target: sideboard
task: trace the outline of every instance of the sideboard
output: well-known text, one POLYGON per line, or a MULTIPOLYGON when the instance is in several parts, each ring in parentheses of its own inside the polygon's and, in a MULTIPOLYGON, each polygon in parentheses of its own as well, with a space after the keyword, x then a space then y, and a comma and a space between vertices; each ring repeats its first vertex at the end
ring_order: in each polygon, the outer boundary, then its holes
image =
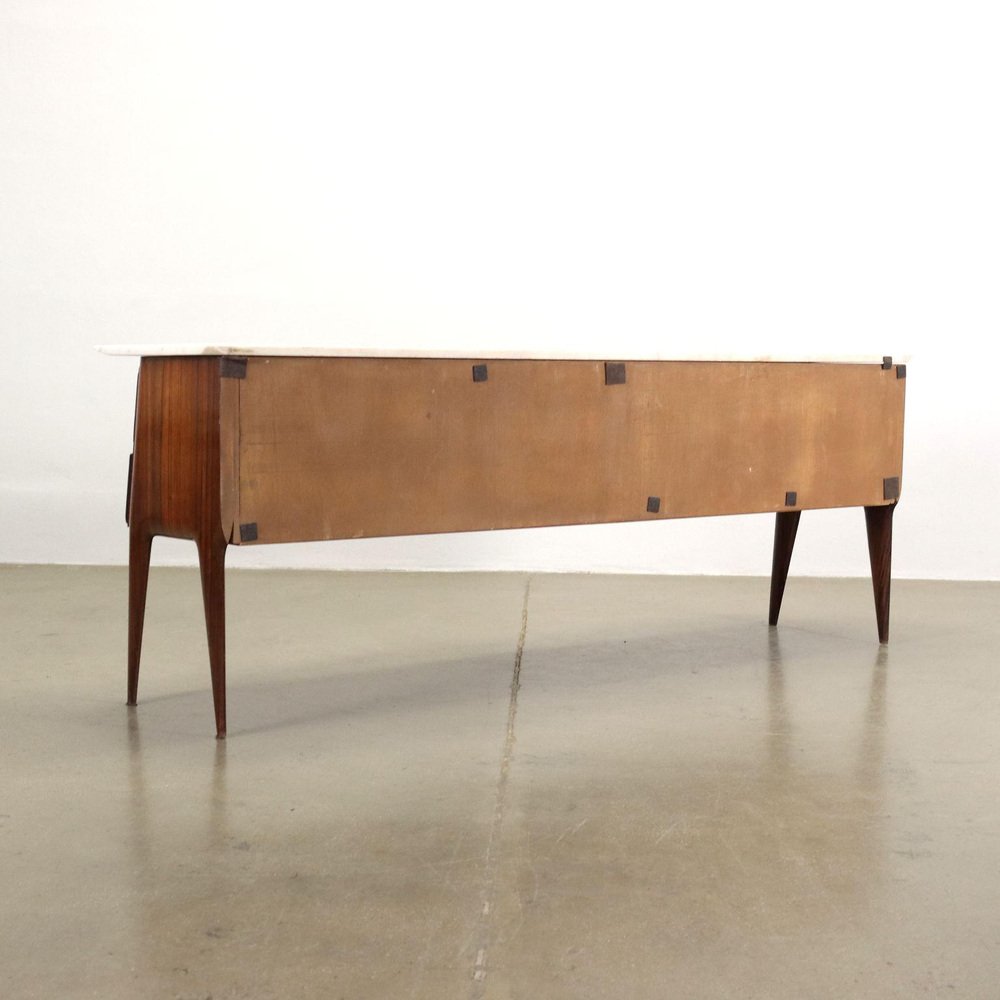
POLYGON ((175 345, 156 347, 107 347, 104 352, 140 356, 126 516, 130 531, 127 703, 135 705, 152 537, 160 535, 194 539, 199 553, 217 734, 226 735, 224 562, 227 546, 756 513, 775 513, 769 622, 776 625, 801 510, 841 507, 864 507, 880 643, 888 641, 892 516, 901 491, 905 368, 888 357, 837 359, 698 359, 562 357, 504 353, 473 357, 454 352, 300 350, 175 345))

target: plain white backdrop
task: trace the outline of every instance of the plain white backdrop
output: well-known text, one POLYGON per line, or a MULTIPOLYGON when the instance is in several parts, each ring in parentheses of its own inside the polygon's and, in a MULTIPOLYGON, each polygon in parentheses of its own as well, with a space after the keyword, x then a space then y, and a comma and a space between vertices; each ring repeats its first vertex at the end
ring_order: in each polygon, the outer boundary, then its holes
MULTIPOLYGON (((1000 542, 993 506, 1000 489, 1000 409, 993 389, 998 358, 1000 247, 1000 13, 993 3, 551 3, 302 3, 3 0, 0 26, 0 562, 124 563, 128 555, 123 503, 137 362, 96 355, 95 343, 197 341, 428 348, 573 350, 611 354, 704 352, 910 355, 903 498, 896 516, 894 570, 897 577, 1000 579, 1000 542)), ((230 565, 506 569, 768 574, 773 519, 759 516, 230 550, 230 565)), ((799 533, 793 574, 862 575, 868 572, 861 511, 807 512, 799 533)), ((194 562, 193 545, 158 539, 155 562, 194 562)))

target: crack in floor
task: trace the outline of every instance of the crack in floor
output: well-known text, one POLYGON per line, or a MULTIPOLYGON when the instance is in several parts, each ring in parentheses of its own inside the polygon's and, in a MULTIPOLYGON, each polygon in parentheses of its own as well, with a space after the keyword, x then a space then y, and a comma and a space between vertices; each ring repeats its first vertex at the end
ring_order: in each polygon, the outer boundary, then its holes
POLYGON ((472 975, 473 985, 471 1000, 480 1000, 484 995, 488 953, 492 935, 494 907, 496 895, 499 845, 505 810, 510 767, 515 739, 515 724, 520 686, 521 668, 528 621, 528 610, 531 582, 530 577, 525 585, 519 634, 516 649, 511 683, 505 737, 497 785, 494 814, 487 846, 484 864, 482 906, 479 916, 476 939, 478 944, 472 975))

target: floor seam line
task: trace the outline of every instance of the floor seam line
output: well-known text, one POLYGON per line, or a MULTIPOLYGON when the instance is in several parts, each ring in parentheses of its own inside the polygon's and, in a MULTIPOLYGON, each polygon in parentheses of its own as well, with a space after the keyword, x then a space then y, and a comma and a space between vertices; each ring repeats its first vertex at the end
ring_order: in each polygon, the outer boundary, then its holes
POLYGON ((487 969, 487 955, 492 931, 498 861, 497 856, 500 834, 503 823, 509 774, 515 740, 515 728, 523 655, 527 631, 531 576, 526 581, 523 599, 520 627, 514 660, 504 742, 496 791, 494 813, 484 863, 482 902, 478 923, 477 946, 472 976, 473 980, 472 1000, 482 998, 487 969))

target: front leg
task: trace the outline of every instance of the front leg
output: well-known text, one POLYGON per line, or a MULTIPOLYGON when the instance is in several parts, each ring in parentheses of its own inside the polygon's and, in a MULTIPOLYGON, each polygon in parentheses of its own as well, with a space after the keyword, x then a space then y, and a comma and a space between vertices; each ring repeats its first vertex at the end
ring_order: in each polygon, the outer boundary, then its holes
POLYGON ((780 511, 776 513, 769 613, 769 625, 773 626, 777 624, 801 511, 780 511))
POLYGON ((896 503, 865 507, 865 515, 879 639, 881 644, 888 644, 890 597, 892 532, 892 520, 896 503))
POLYGON ((127 698, 127 705, 133 706, 137 704, 138 680, 152 541, 152 535, 144 524, 133 523, 130 529, 128 619, 127 698))
POLYGON ((225 612, 225 582, 224 567, 227 543, 221 534, 212 533, 197 540, 205 612, 217 738, 222 740, 226 735, 226 690, 225 669, 226 647, 225 612))

